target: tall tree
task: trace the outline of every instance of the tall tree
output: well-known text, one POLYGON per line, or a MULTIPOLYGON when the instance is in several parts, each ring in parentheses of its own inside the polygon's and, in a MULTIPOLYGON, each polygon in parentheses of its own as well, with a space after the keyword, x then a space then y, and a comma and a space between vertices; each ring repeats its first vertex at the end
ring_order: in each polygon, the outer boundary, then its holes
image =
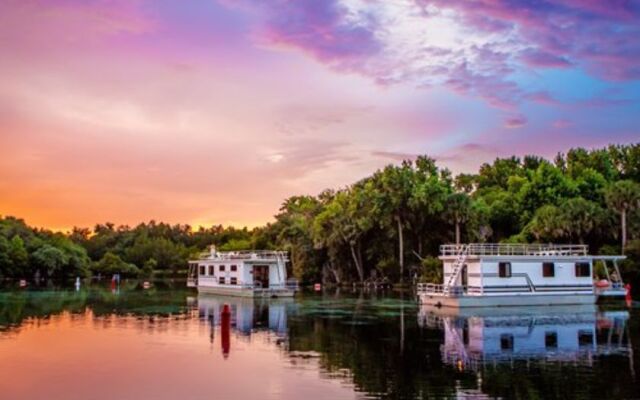
POLYGON ((627 241, 627 215, 629 211, 637 208, 640 204, 640 185, 637 183, 630 180, 622 180, 616 182, 609 186, 606 192, 606 201, 608 205, 620 214, 621 244, 622 252, 624 252, 627 241))
POLYGON ((455 227, 455 240, 456 244, 460 244, 461 239, 460 228, 462 224, 468 221, 471 213, 471 198, 465 193, 453 193, 446 199, 446 212, 455 227))
POLYGON ((404 233, 406 221, 411 210, 409 206, 409 202, 413 191, 414 179, 414 174, 413 163, 408 160, 404 160, 400 166, 389 165, 382 170, 377 172, 374 176, 379 195, 374 210, 377 210, 382 223, 390 227, 395 225, 398 241, 398 261, 400 272, 400 284, 404 279, 404 233))
POLYGON ((564 225, 569 241, 578 240, 579 244, 584 244, 587 237, 591 235, 603 218, 603 211, 600 206, 593 202, 582 198, 572 198, 564 203, 561 208, 561 220, 564 225))

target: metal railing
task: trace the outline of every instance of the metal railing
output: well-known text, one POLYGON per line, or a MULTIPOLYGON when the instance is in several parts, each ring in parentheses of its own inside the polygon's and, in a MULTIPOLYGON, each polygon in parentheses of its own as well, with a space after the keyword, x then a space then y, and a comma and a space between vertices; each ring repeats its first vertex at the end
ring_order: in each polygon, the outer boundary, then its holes
MULTIPOLYGON (((510 256, 588 256, 588 245, 560 244, 522 244, 500 243, 472 243, 468 245, 468 255, 473 256, 480 255, 499 256, 503 255, 510 256)), ((440 246, 440 254, 443 256, 457 256, 465 245, 461 244, 446 244, 440 246)))
POLYGON ((417 293, 420 294, 437 295, 454 297, 463 295, 467 293, 467 286, 451 286, 447 292, 445 292, 443 284, 423 283, 417 283, 417 293))
POLYGON ((257 260, 268 259, 288 261, 287 252, 283 251, 257 250, 243 250, 243 251, 215 252, 204 252, 199 255, 201 259, 230 260, 257 260))

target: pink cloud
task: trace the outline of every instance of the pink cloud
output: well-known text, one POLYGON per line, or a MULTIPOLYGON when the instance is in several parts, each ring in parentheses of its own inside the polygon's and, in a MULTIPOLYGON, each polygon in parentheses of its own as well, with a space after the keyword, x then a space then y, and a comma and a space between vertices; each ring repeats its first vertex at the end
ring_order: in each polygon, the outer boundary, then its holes
POLYGON ((504 127, 510 129, 515 129, 523 127, 527 123, 527 119, 525 116, 521 115, 516 115, 505 119, 504 123, 504 127))
POLYGON ((573 126, 573 122, 565 119, 559 119, 554 121, 553 120, 552 126, 557 129, 562 129, 573 126))

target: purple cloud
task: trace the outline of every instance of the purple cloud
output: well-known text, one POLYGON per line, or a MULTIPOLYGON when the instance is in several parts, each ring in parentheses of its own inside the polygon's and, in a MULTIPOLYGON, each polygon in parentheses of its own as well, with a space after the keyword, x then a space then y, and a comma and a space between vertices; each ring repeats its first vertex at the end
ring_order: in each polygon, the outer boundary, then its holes
POLYGON ((515 115, 517 116, 508 117, 506 120, 505 118, 504 127, 510 129, 515 129, 523 127, 527 123, 527 119, 525 116, 521 115, 515 115))
POLYGON ((374 57, 381 49, 381 45, 376 40, 372 31, 365 26, 350 24, 347 18, 347 10, 336 0, 319 1, 309 0, 288 1, 284 0, 259 2, 267 12, 267 22, 262 33, 264 40, 271 44, 289 46, 302 49, 320 61, 332 64, 335 66, 350 69, 370 57, 374 57))
POLYGON ((329 0, 325 1, 245 0, 263 12, 264 22, 261 38, 269 44, 299 49, 333 68, 361 74, 380 84, 411 83, 418 87, 446 86, 461 94, 483 98, 494 106, 513 109, 519 102, 531 100, 543 103, 553 103, 551 96, 544 92, 529 92, 514 81, 514 73, 539 68, 579 68, 599 78, 613 80, 640 79, 640 41, 632 39, 640 36, 640 0, 569 0, 561 3, 548 0, 535 1, 479 0, 416 0, 412 2, 389 2, 374 0, 329 0))
POLYGON ((564 57, 555 55, 547 52, 535 51, 531 51, 523 54, 521 58, 523 62, 530 66, 535 67, 560 68, 571 67, 573 64, 564 57))

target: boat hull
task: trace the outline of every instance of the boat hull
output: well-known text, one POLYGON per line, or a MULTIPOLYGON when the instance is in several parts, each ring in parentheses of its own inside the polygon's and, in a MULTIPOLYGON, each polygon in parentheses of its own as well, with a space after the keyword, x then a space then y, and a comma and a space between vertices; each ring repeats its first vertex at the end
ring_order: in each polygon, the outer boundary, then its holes
POLYGON ((464 308, 469 307, 501 307, 524 306, 545 306, 594 304, 597 297, 593 294, 551 294, 529 295, 512 295, 490 296, 445 296, 434 294, 419 294, 419 300, 420 304, 442 307, 464 308))
POLYGON ((293 297, 295 294, 295 290, 291 289, 266 289, 244 288, 208 287, 210 286, 197 286, 198 292, 202 293, 238 297, 254 298, 293 297))

